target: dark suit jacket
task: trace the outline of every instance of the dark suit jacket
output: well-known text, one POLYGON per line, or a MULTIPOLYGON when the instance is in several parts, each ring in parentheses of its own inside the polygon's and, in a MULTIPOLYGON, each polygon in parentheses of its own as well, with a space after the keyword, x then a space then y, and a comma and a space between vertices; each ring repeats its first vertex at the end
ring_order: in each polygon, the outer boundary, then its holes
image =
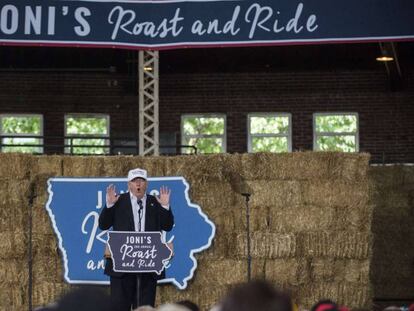
MULTIPOLYGON (((135 231, 133 213, 129 192, 120 194, 118 201, 110 208, 105 207, 102 211, 99 218, 99 228, 102 230, 107 230, 112 227, 114 231, 135 231)), ((171 208, 167 210, 160 205, 154 196, 147 194, 146 198, 145 225, 145 231, 169 231, 173 228, 174 220, 171 208)), ((105 274, 115 277, 121 277, 125 273, 121 273, 113 271, 112 259, 106 259, 105 274)))

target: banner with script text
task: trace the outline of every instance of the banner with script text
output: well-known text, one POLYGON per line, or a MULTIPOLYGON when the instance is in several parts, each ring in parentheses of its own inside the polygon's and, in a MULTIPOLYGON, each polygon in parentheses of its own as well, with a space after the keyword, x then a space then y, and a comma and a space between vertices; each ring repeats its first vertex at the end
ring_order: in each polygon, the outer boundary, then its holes
MULTIPOLYGON (((107 239, 107 231, 101 231, 98 227, 98 217, 105 204, 106 187, 110 184, 114 184, 118 192, 127 192, 127 178, 50 178, 48 182, 49 199, 46 207, 59 243, 64 269, 64 280, 71 284, 109 284, 109 279, 104 273, 104 252, 107 239)), ((171 282, 181 289, 186 288, 188 281, 192 278, 197 265, 194 254, 203 251, 210 246, 215 235, 215 226, 203 212, 199 206, 191 202, 189 196, 189 185, 183 177, 156 177, 148 179, 148 185, 147 192, 157 196, 162 185, 171 189, 170 205, 173 211, 175 224, 172 230, 164 235, 164 242, 173 243, 174 255, 166 267, 166 278, 159 281, 164 283, 171 282)))
POLYGON ((295 1, 289 0, 262 0, 258 1, 238 0, 131 0, 117 1, 95 0, 26 0, 12 1, 0 0, 0 44, 15 45, 83 46, 140 49, 171 49, 175 48, 299 44, 331 42, 351 42, 401 40, 414 40, 414 25, 413 20, 414 0, 350 0, 346 1, 310 0, 295 1))

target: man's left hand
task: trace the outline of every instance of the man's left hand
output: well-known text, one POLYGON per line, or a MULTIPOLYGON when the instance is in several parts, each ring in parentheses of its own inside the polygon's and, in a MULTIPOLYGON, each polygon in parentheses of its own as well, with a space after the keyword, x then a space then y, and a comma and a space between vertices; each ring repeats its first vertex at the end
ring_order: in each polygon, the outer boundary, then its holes
POLYGON ((157 201, 163 206, 169 206, 169 202, 170 198, 171 190, 164 186, 163 185, 160 189, 160 193, 159 197, 156 197, 157 201))

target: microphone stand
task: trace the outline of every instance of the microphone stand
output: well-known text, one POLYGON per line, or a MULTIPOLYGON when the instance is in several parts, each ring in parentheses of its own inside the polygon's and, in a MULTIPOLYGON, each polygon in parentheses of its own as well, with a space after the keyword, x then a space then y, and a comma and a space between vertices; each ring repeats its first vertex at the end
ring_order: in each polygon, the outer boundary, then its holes
POLYGON ((249 282, 251 279, 251 259, 250 230, 250 215, 249 202, 251 194, 249 193, 241 193, 242 196, 245 197, 246 215, 246 224, 247 244, 247 281, 249 282))

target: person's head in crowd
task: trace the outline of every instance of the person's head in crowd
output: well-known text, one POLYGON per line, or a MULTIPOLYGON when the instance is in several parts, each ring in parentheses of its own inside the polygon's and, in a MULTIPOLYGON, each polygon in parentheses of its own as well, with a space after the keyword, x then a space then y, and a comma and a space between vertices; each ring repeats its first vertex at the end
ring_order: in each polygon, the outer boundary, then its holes
POLYGON ((141 306, 133 310, 136 311, 153 311, 157 310, 153 307, 148 305, 143 305, 145 306, 141 306))
POLYGON ((158 311, 192 311, 186 307, 185 306, 173 303, 167 303, 169 304, 164 304, 158 307, 157 310, 158 311))
POLYGON ((320 300, 314 305, 313 305, 310 311, 348 311, 348 308, 342 306, 338 306, 334 301, 327 299, 322 299, 324 300, 320 300))
POLYGON ((176 304, 181 305, 186 307, 191 311, 198 311, 200 310, 198 306, 198 305, 193 302, 189 300, 183 300, 176 302, 176 304))
POLYGON ((221 311, 221 306, 220 304, 216 304, 212 306, 209 311, 221 311))
POLYGON ((259 311, 292 311, 292 304, 289 295, 276 289, 270 284, 264 281, 251 281, 253 282, 244 283, 237 286, 228 293, 223 300, 220 307, 220 311, 252 311, 250 310, 259 311))
POLYGON ((64 296, 57 302, 56 311, 89 311, 93 310, 106 311, 111 311, 111 304, 109 295, 102 289, 83 287, 70 292, 64 296))

